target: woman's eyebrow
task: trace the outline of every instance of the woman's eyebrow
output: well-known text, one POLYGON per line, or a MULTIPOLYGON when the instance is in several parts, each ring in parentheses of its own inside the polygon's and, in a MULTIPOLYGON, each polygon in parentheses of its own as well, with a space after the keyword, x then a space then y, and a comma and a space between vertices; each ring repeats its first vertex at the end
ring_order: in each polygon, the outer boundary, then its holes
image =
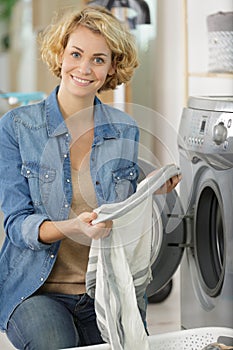
POLYGON ((82 52, 83 53, 85 51, 80 48, 76 46, 73 46, 71 47, 77 50, 82 52))
MULTIPOLYGON (((93 56, 103 56, 107 57, 110 56, 106 53, 101 52, 99 53, 94 53, 93 56)), ((84 53, 84 50, 76 46, 72 46, 72 48, 73 48, 83 53, 84 53)))

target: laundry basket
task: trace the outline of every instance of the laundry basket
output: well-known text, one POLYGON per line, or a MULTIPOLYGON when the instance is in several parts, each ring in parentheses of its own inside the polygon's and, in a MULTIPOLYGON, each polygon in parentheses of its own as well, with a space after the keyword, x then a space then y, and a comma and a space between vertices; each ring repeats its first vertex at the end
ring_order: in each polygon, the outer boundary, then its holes
MULTIPOLYGON (((201 350, 206 346, 212 343, 217 342, 222 343, 226 345, 233 345, 233 329, 229 328, 217 327, 203 327, 199 328, 177 331, 155 335, 149 336, 150 350, 201 350)), ((86 347, 73 348, 73 350, 77 349, 88 350, 111 350, 110 344, 101 344, 103 345, 84 346, 86 347)))

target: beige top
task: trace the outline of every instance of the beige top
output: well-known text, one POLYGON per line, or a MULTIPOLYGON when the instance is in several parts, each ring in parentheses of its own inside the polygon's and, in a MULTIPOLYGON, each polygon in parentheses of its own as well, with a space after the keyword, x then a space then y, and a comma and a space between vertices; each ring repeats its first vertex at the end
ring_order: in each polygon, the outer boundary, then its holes
MULTIPOLYGON (((78 235, 75 240, 68 238, 62 240, 56 261, 52 271, 45 283, 41 288, 41 292, 52 292, 70 294, 81 294, 86 292, 85 283, 85 277, 87 268, 90 246, 91 240, 86 236, 78 235)), ((70 218, 73 218, 85 211, 92 211, 97 206, 95 193, 90 173, 89 166, 88 169, 79 171, 72 169, 72 176, 73 196, 70 214, 70 218)))

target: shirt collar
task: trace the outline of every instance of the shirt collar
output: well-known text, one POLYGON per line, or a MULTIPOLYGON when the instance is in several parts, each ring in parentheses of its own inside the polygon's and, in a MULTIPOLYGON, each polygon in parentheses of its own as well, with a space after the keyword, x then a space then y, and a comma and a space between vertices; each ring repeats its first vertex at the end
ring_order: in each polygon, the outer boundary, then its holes
POLYGON ((60 135, 68 132, 68 130, 64 121, 64 119, 60 110, 57 99, 57 94, 59 89, 58 85, 47 98, 46 101, 46 113, 47 125, 48 135, 51 137, 60 135))
MULTIPOLYGON (((98 143, 100 139, 119 138, 119 131, 114 123, 117 123, 117 120, 113 121, 110 114, 110 110, 107 105, 103 104, 96 96, 94 102, 95 108, 94 112, 95 132, 94 143, 98 143)), ((58 85, 47 98, 46 101, 46 115, 48 135, 51 137, 57 136, 68 132, 68 130, 61 112, 58 103, 57 98, 57 94, 59 89, 58 85)))
POLYGON ((94 116, 95 126, 95 137, 94 141, 98 142, 99 139, 104 139, 119 138, 120 133, 116 126, 118 121, 117 120, 113 120, 110 110, 109 106, 104 104, 96 97, 95 98, 94 102, 95 108, 94 116))

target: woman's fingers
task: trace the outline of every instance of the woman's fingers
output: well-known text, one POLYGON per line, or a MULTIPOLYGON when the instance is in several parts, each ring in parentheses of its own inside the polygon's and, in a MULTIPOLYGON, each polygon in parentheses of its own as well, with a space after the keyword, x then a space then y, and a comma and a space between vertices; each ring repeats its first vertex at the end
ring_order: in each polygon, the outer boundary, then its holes
POLYGON ((155 194, 163 194, 171 192, 177 185, 180 181, 182 177, 180 176, 182 175, 176 175, 174 176, 167 181, 162 187, 155 192, 155 194))

